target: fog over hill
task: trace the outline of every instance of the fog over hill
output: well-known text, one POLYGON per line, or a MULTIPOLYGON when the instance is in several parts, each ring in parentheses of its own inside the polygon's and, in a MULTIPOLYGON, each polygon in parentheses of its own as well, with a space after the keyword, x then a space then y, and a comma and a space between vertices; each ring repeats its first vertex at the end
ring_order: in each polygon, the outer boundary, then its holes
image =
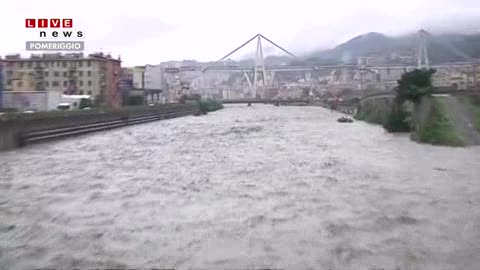
MULTIPOLYGON (((398 36, 389 36, 381 33, 371 32, 353 38, 331 49, 321 50, 315 50, 304 54, 296 58, 292 58, 287 56, 273 55, 266 57, 266 64, 279 64, 288 62, 299 65, 310 64, 341 64, 356 63, 358 57, 363 56, 376 56, 388 58, 393 54, 403 56, 414 56, 419 43, 418 34, 416 33, 398 36)), ((428 52, 430 60, 432 64, 456 61, 467 61, 473 58, 480 58, 480 33, 454 33, 445 31, 441 32, 437 31, 438 34, 428 32, 427 39, 428 52)), ((254 54, 250 54, 245 59, 254 57, 254 54)))

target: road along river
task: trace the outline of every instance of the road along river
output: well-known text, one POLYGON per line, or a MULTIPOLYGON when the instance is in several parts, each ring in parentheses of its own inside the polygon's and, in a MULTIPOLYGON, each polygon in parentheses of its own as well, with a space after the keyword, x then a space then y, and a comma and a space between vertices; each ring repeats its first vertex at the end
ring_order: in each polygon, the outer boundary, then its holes
POLYGON ((381 127, 361 122, 350 124, 336 123, 339 114, 317 107, 278 107, 266 105, 231 105, 220 111, 199 117, 192 116, 144 124, 52 142, 0 153, 0 269, 24 269, 47 268, 67 269, 116 268, 236 269, 257 268, 310 269, 480 269, 480 147, 459 148, 437 147, 410 142, 408 136, 387 134, 381 127))

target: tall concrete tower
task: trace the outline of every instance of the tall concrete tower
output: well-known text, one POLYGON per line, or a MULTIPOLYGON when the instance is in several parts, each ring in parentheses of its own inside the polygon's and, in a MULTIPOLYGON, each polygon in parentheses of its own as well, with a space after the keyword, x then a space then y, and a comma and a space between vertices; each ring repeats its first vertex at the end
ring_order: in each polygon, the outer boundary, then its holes
POLYGON ((417 61, 417 68, 420 69, 428 69, 429 67, 429 60, 427 48, 427 41, 428 33, 424 30, 423 29, 418 32, 418 40, 417 61))
POLYGON ((252 92, 253 97, 264 97, 265 93, 265 86, 266 74, 264 58, 263 50, 261 40, 261 36, 257 34, 257 46, 255 62, 254 70, 253 93, 252 92), (261 86, 261 91, 260 93, 256 92, 258 91, 258 85, 259 78, 260 77, 261 86))

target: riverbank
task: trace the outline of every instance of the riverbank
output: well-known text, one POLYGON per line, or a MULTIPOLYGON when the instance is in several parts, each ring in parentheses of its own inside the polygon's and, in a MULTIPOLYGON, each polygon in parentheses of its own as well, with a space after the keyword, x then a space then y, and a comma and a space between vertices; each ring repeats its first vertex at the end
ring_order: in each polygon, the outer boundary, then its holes
POLYGON ((385 99, 371 100, 362 104, 359 107, 355 116, 356 120, 363 120, 370 123, 379 124, 388 130, 395 132, 395 126, 400 127, 397 131, 407 132, 411 132, 411 139, 418 142, 436 145, 457 146, 480 145, 480 103, 474 97, 462 96, 464 97, 448 96, 425 96, 416 104, 411 104, 411 106, 404 106, 402 110, 393 115, 392 109, 394 106, 392 98, 385 99))

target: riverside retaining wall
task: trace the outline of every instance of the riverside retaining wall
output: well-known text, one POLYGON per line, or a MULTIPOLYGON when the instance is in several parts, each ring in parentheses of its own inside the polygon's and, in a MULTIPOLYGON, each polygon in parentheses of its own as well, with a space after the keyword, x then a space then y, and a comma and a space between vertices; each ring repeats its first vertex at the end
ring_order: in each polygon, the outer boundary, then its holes
MULTIPOLYGON (((95 110, 89 111, 64 111, 42 112, 27 114, 23 113, 7 114, 0 116, 0 150, 6 150, 18 147, 25 143, 24 138, 29 134, 47 132, 60 129, 82 129, 82 126, 98 124, 100 126, 105 123, 116 121, 122 124, 116 126, 128 125, 142 122, 135 119, 152 116, 148 121, 179 116, 196 114, 199 110, 197 104, 191 103, 183 104, 166 104, 148 107, 128 107, 115 111, 99 111, 95 110)), ((84 128, 85 133, 90 131, 84 128)), ((100 127, 95 130, 101 130, 100 127)), ((88 129, 93 131, 95 129, 88 129)), ((110 128, 115 126, 111 125, 110 128)))

